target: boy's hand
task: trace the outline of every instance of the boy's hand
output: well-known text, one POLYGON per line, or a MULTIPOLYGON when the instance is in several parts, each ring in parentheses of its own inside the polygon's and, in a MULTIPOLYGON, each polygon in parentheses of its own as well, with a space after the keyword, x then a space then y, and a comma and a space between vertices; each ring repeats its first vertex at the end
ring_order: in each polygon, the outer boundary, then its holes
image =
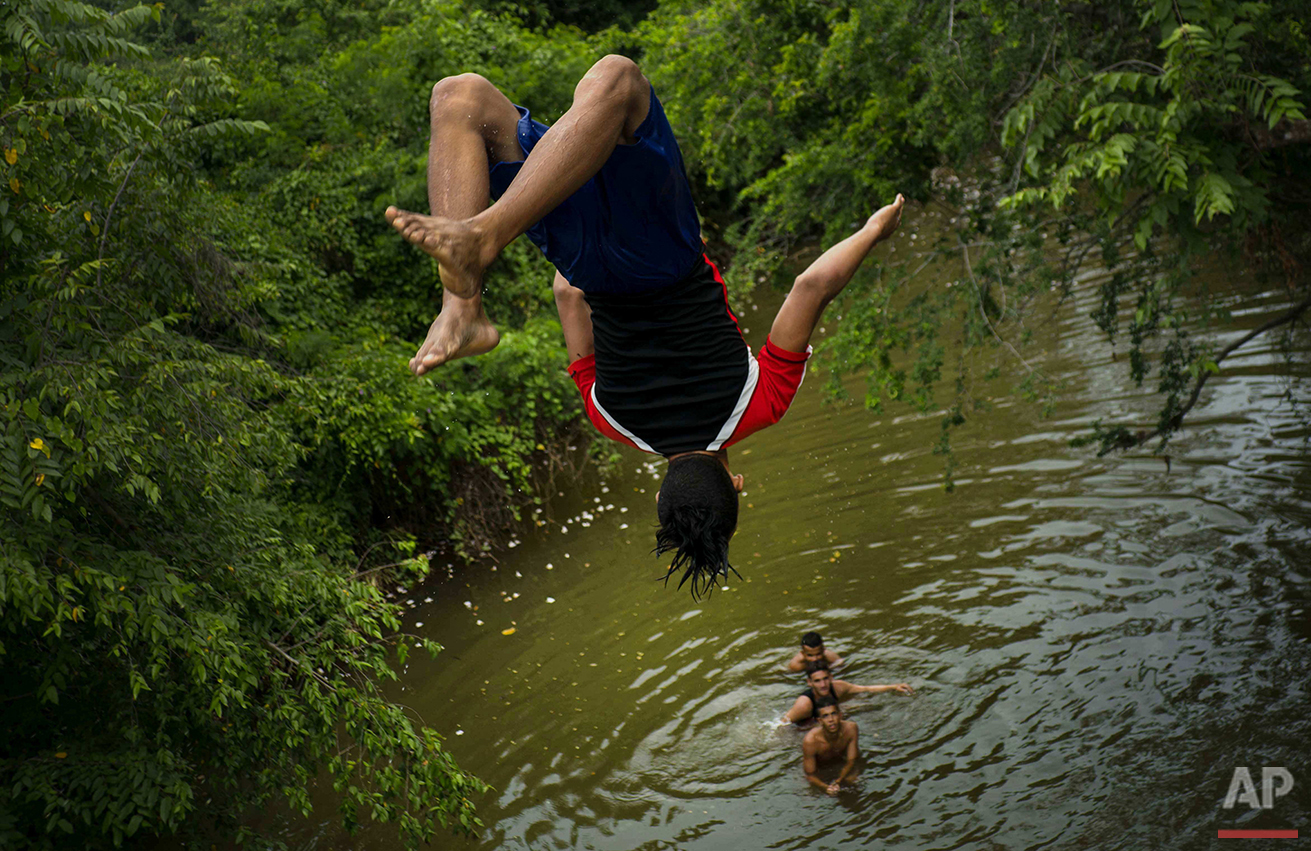
POLYGON ((881 241, 892 235, 899 225, 902 209, 905 201, 904 196, 899 193, 893 203, 882 208, 872 215, 865 226, 877 230, 877 240, 881 241))

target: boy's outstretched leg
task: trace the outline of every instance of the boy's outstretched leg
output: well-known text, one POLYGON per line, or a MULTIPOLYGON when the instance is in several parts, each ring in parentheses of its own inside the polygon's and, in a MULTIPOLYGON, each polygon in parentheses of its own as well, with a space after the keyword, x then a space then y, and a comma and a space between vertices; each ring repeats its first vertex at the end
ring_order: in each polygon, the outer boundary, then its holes
POLYGON ((797 277, 771 328, 769 339, 775 345, 789 352, 805 352, 814 329, 828 304, 845 288, 864 259, 876 244, 890 237, 899 225, 905 198, 898 194, 894 202, 876 211, 860 230, 828 249, 797 277))
MULTIPOLYGON (((618 144, 630 141, 649 110, 650 86, 635 63, 624 57, 611 55, 598 61, 577 85, 572 107, 540 139, 504 196, 490 207, 464 215, 440 213, 434 203, 434 215, 426 216, 389 207, 386 218, 406 239, 438 260, 444 286, 454 297, 471 298, 480 291, 483 271, 509 242, 537 222, 597 173, 618 144)), ((469 176, 433 164, 437 145, 435 134, 428 175, 430 196, 447 181, 464 182, 469 176)), ((487 170, 485 166, 479 175, 486 200, 487 170)))

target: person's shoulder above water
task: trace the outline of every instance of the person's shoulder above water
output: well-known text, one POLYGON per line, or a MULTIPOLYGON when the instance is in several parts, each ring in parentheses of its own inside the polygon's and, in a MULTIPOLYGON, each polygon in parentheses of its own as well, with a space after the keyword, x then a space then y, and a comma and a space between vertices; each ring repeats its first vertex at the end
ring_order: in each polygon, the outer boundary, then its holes
POLYGON ((788 670, 799 673, 806 671, 808 665, 822 660, 831 668, 835 668, 843 664, 844 660, 834 651, 825 647, 822 636, 817 632, 811 631, 802 636, 800 649, 789 661, 786 666, 788 670))

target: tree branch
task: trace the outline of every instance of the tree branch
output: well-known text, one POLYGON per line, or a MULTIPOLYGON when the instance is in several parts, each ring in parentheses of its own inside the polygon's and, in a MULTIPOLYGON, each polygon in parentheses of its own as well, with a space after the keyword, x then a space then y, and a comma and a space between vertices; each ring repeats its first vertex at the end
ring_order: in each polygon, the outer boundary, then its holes
POLYGON ((97 293, 102 289, 102 265, 103 253, 109 230, 109 226, 115 209, 136 166, 145 151, 141 150, 130 166, 111 204, 104 221, 97 257, 97 293))
POLYGON ((976 291, 979 301, 980 312, 988 328, 995 338, 1005 346, 1015 356, 1032 376, 1036 371, 1009 341, 1002 337, 996 330, 988 316, 981 289, 973 273, 969 258, 968 247, 961 242, 962 253, 966 270, 972 284, 976 291))
MULTIPOLYGON (((1213 373, 1208 370, 1203 370, 1194 383, 1188 400, 1166 425, 1164 430, 1160 427, 1149 432, 1140 432, 1131 437, 1127 436, 1114 446, 1104 449, 1098 453, 1100 457, 1116 449, 1125 449, 1136 448, 1151 440, 1179 429, 1185 416, 1195 405, 1206 382, 1213 373)), ((1218 365, 1232 353, 1258 336, 1277 327, 1294 322, 1311 307, 1311 295, 1285 313, 1264 323, 1227 346, 1216 356, 1213 362, 1218 365)))
POLYGON ((336 691, 336 687, 323 676, 309 666, 302 663, 290 655, 278 645, 270 640, 265 639, 265 644, 275 651, 285 659, 292 664, 293 668, 303 672, 307 671, 311 676, 319 681, 323 686, 331 691, 336 691))

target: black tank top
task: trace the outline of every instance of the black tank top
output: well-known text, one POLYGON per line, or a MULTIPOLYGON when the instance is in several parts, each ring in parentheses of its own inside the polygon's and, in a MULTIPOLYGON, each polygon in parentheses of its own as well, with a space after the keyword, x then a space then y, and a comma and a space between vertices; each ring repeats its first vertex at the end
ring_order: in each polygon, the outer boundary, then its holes
POLYGON ((636 294, 588 293, 586 297, 592 311, 596 365, 594 397, 601 414, 642 448, 665 456, 693 450, 718 449, 730 436, 754 388, 757 368, 726 301, 725 289, 709 262, 702 260, 691 274, 678 283, 654 291, 636 294))
MULTIPOLYGON (((801 694, 811 700, 811 714, 808 719, 801 720, 814 720, 818 718, 818 711, 816 707, 818 697, 812 688, 808 688, 801 694)), ((836 693, 829 694, 836 700, 836 693)))

